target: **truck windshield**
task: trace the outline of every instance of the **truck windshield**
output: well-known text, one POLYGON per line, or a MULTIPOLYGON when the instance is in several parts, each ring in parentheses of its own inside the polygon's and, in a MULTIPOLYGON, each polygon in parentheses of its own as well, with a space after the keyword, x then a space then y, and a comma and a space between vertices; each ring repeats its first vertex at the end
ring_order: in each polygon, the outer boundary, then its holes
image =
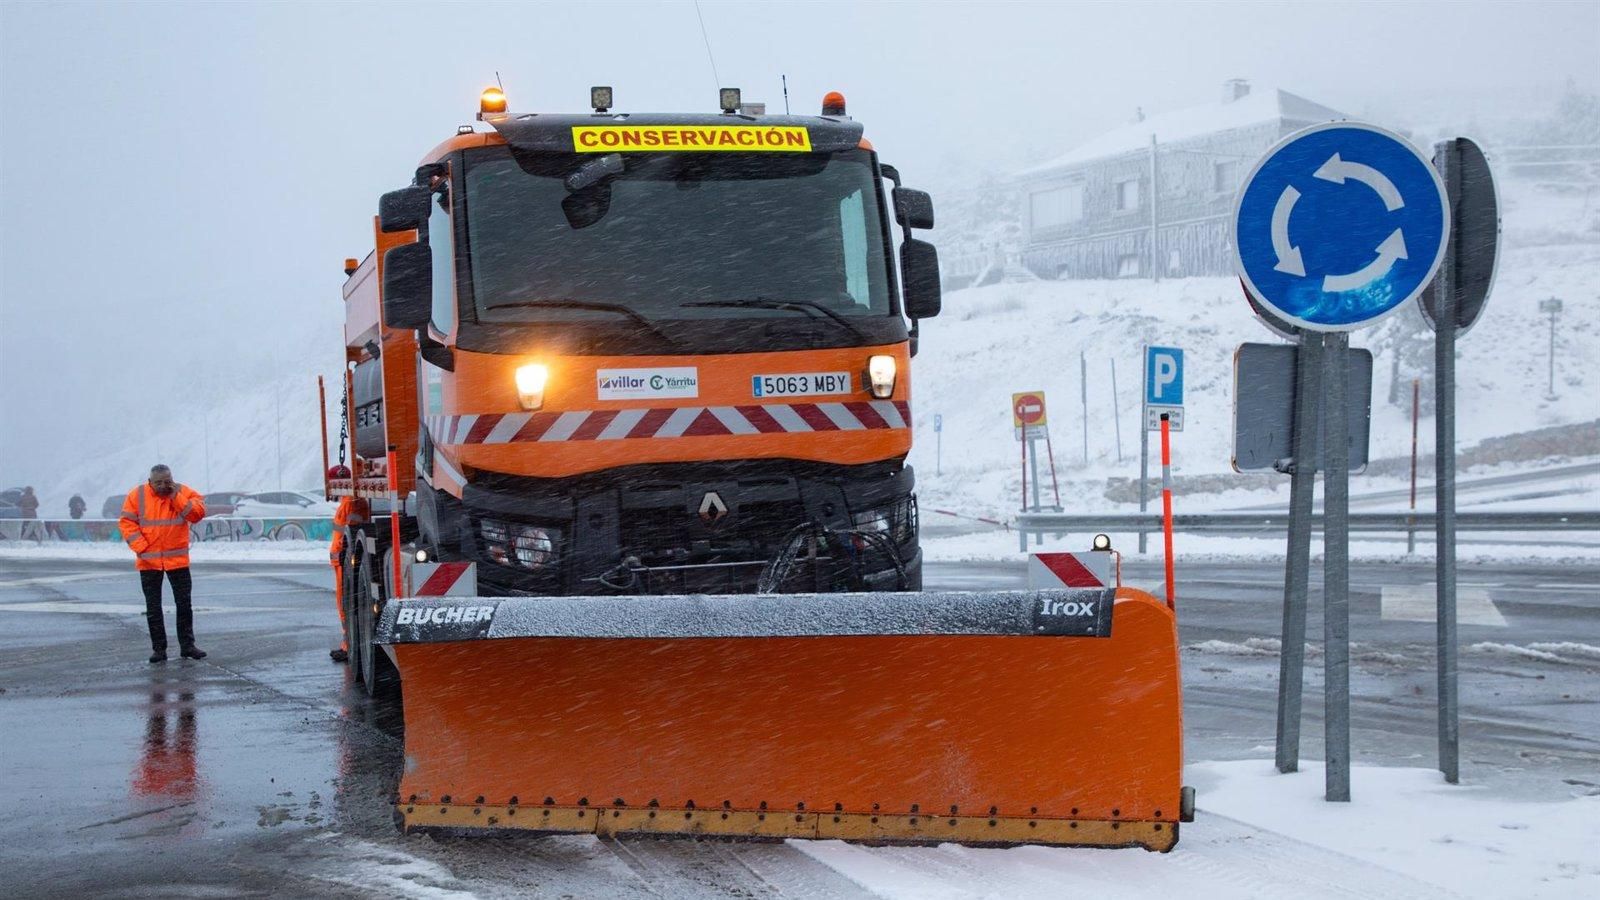
POLYGON ((482 323, 622 319, 816 318, 850 329, 848 317, 888 316, 891 311, 884 229, 869 152, 860 149, 821 154, 736 153, 698 154, 621 154, 609 173, 572 192, 566 179, 595 155, 525 153, 496 148, 466 155, 465 234, 476 317, 482 323))

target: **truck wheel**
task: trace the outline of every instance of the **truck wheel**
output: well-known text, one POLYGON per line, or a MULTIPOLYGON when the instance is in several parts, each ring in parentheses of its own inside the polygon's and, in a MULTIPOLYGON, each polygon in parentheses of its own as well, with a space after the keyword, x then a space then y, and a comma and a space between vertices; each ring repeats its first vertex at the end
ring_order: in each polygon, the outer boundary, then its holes
POLYGON ((378 599, 374 600, 369 586, 375 584, 373 577, 376 557, 363 551, 361 587, 366 589, 358 599, 357 618, 359 624, 362 683, 367 695, 372 698, 387 698, 394 694, 398 685, 397 673, 382 649, 374 643, 378 613, 374 606, 382 607, 383 593, 380 586, 378 599))
MULTIPOLYGON (((365 588, 359 577, 359 562, 348 552, 341 568, 343 587, 343 619, 344 641, 349 653, 347 665, 355 682, 360 684, 364 678, 361 666, 358 610, 361 596, 365 596, 365 588)), ((358 546, 364 541, 359 534, 349 539, 358 546)))

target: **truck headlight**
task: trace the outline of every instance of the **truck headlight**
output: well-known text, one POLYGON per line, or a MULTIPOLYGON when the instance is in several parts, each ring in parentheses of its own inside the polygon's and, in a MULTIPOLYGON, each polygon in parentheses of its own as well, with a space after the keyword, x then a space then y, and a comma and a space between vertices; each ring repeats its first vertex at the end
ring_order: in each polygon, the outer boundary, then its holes
POLYGON ((517 563, 523 567, 531 569, 539 569, 549 564, 555 557, 555 538, 551 530, 536 526, 515 526, 516 534, 512 543, 517 563))
POLYGON ((527 410, 536 410, 543 406, 544 393, 548 378, 548 367, 543 364, 528 364, 515 369, 515 380, 521 406, 527 410))
POLYGON ((869 358, 867 372, 871 395, 880 399, 890 398, 894 391, 898 366, 894 357, 887 355, 874 355, 869 358))

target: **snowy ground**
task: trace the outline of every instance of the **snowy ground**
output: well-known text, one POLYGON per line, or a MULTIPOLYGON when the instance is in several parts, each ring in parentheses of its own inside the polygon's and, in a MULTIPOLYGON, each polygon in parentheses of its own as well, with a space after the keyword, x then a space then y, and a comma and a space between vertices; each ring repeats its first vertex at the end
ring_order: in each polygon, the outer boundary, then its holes
POLYGON ((1554 804, 1511 802, 1480 788, 1445 785, 1436 771, 1357 766, 1352 775, 1353 803, 1324 803, 1321 764, 1304 762, 1300 774, 1280 775, 1267 760, 1195 763, 1186 772, 1199 793, 1197 822, 1184 826, 1178 846, 1170 855, 1033 847, 999 850, 957 847, 872 849, 831 842, 794 844, 883 897, 921 900, 1037 896, 1150 897, 1482 897, 1577 898, 1600 896, 1600 796, 1584 796, 1554 804))

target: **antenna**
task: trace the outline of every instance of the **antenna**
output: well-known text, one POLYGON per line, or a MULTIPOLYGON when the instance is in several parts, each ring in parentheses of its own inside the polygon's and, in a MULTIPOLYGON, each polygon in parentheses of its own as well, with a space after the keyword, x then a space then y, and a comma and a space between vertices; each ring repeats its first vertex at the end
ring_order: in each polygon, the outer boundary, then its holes
POLYGON ((497 85, 501 90, 503 94, 504 91, 503 84, 500 74, 497 69, 495 73, 497 85))
POLYGON ((785 107, 785 116, 790 114, 788 93, 787 86, 786 74, 781 75, 783 88, 782 89, 785 107))
POLYGON ((694 4, 702 35, 707 51, 709 61, 713 72, 714 79, 719 92, 722 87, 722 83, 716 67, 714 57, 704 23, 703 16, 700 9, 699 0, 695 0, 694 4))

